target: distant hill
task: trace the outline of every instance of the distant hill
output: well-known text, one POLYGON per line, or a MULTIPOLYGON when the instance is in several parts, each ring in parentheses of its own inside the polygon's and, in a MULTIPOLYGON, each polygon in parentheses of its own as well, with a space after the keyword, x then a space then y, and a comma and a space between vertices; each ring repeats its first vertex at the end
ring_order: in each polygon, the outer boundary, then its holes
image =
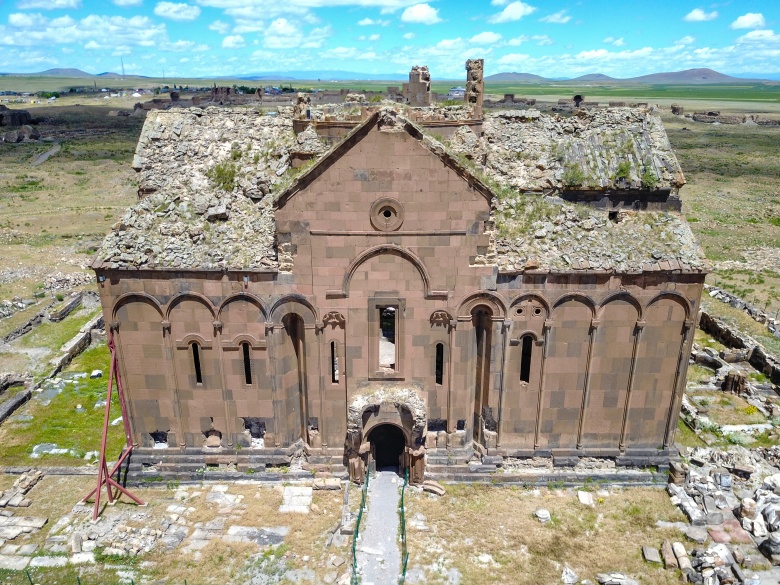
POLYGON ((663 72, 626 79, 624 81, 647 83, 665 83, 667 84, 680 83, 705 84, 710 83, 723 83, 744 82, 745 80, 720 73, 711 69, 703 68, 699 68, 673 72, 663 72))
POLYGON ((569 81, 594 82, 612 82, 619 81, 615 78, 611 77, 604 74, 597 73, 595 74, 589 74, 574 78, 569 81))
POLYGON ((504 72, 484 77, 484 82, 515 82, 538 83, 544 83, 552 81, 552 80, 533 74, 512 72, 504 72))
POLYGON ((57 77, 80 78, 90 78, 94 77, 93 75, 76 68, 53 68, 38 73, 20 74, 19 75, 39 76, 48 77, 57 77))
POLYGON ((573 82, 602 83, 616 83, 685 84, 713 84, 755 82, 765 81, 765 79, 749 79, 729 76, 707 68, 699 68, 673 72, 664 72, 629 78, 615 78, 599 73, 588 74, 572 79, 550 79, 528 73, 504 72, 488 76, 483 79, 487 82, 553 83, 557 81, 568 83, 573 82))

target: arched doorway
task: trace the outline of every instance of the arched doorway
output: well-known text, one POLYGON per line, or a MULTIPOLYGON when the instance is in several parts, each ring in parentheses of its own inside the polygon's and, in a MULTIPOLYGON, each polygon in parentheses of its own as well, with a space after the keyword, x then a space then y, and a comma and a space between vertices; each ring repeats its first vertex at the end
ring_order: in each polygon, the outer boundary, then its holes
POLYGON ((406 439, 402 430, 394 424, 379 424, 372 429, 368 434, 368 440, 371 446, 371 457, 375 462, 377 470, 384 469, 393 469, 399 472, 403 469, 403 455, 406 444, 406 439))

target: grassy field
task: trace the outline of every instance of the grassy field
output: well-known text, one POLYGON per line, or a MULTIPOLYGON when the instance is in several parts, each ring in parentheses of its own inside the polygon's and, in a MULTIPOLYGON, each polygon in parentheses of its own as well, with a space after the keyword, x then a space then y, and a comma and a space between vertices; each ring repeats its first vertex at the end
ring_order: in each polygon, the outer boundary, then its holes
POLYGON ((53 147, 52 142, 9 144, 0 144, 0 298, 9 298, 14 295, 29 296, 39 287, 45 276, 54 271, 80 271, 92 263, 94 250, 111 225, 136 198, 136 180, 130 164, 143 119, 134 117, 108 117, 108 108, 101 106, 73 106, 61 107, 48 105, 34 109, 34 115, 42 119, 38 128, 44 137, 56 137, 62 149, 38 167, 31 164, 37 156, 53 147))
POLYGON ((567 564, 583 579, 595 580, 596 573, 617 571, 624 572, 642 583, 660 585, 680 582, 679 571, 668 571, 644 562, 641 555, 641 545, 659 547, 664 538, 679 539, 679 531, 655 527, 656 520, 683 521, 682 513, 672 506, 666 493, 660 489, 609 490, 609 495, 594 494, 595 508, 582 506, 572 490, 504 488, 476 484, 472 485, 448 485, 446 497, 436 498, 424 493, 409 492, 406 516, 411 519, 418 515, 425 517, 429 532, 409 531, 410 573, 423 576, 418 582, 434 584, 452 583, 447 572, 453 568, 461 574, 460 582, 475 585, 522 583, 528 585, 544 585, 561 582, 562 567, 567 564), (539 507, 548 509, 553 517, 549 524, 541 524, 532 514, 539 507))
MULTIPOLYGON (((90 372, 96 369, 103 370, 105 377, 96 379, 80 379, 77 384, 67 383, 61 393, 53 397, 48 405, 34 398, 25 408, 25 414, 32 416, 31 420, 10 419, 0 426, 0 460, 5 465, 31 466, 36 460, 29 457, 34 446, 43 443, 55 443, 58 447, 72 450, 76 455, 46 455, 38 461, 44 465, 76 465, 89 461, 79 461, 87 452, 99 450, 105 408, 95 408, 95 404, 105 400, 109 369, 110 355, 105 344, 99 344, 90 348, 74 360, 64 373, 90 372), (83 411, 76 410, 78 405, 83 406, 83 411)), ((124 443, 124 433, 121 425, 110 427, 108 447, 109 459, 116 460, 124 443)), ((115 418, 121 415, 115 390, 111 408, 115 418)))

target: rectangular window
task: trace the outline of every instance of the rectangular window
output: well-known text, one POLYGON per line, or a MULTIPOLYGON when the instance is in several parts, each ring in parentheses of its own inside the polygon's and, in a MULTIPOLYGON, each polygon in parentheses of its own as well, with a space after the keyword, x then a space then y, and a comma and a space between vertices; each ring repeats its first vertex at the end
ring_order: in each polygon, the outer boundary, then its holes
POLYGON ((402 298, 369 298, 369 333, 368 346, 370 365, 370 378, 375 379, 403 379, 402 371, 403 355, 403 316, 406 304, 402 298))
POLYGON ((435 374, 436 384, 439 385, 443 384, 444 360, 444 347, 443 343, 436 343, 435 368, 435 374))
POLYGON ((531 335, 525 335, 522 339, 520 378, 521 382, 529 383, 530 379, 530 373, 533 341, 531 335))
POLYGON ((331 340, 330 347, 331 374, 332 383, 335 384, 339 383, 339 365, 337 351, 337 343, 331 340))

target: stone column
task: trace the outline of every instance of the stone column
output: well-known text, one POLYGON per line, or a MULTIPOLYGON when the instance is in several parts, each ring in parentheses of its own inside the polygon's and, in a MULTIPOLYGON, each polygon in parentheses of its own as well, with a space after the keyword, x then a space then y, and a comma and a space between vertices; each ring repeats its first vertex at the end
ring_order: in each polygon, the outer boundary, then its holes
POLYGON ((471 104, 473 108, 473 118, 478 119, 482 119, 482 113, 484 93, 484 84, 483 79, 484 59, 470 59, 466 61, 465 67, 467 74, 465 100, 467 104, 471 104))

